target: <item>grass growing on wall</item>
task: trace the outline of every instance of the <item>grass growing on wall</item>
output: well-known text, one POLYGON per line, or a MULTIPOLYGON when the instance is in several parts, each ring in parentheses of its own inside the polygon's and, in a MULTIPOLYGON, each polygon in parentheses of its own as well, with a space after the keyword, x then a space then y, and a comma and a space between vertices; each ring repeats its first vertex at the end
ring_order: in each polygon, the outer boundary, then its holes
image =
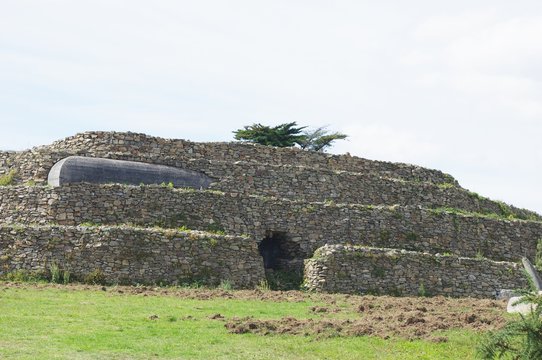
POLYGON ((10 170, 8 173, 0 176, 0 186, 6 186, 13 185, 17 174, 16 170, 10 170))
POLYGON ((0 358, 5 359, 128 359, 178 359, 423 359, 473 359, 473 353, 479 334, 467 331, 448 332, 449 343, 440 343, 418 340, 412 341, 396 338, 385 339, 363 336, 318 338, 314 336, 235 334, 229 333, 220 318, 246 317, 251 316, 258 319, 278 319, 288 316, 303 319, 329 317, 349 317, 355 315, 347 310, 339 313, 317 313, 309 311, 322 304, 318 297, 307 296, 303 299, 294 301, 220 297, 206 298, 205 291, 194 292, 194 298, 182 298, 155 293, 149 295, 118 292, 113 288, 103 292, 99 287, 85 287, 19 286, 4 287, 0 284, 0 358))

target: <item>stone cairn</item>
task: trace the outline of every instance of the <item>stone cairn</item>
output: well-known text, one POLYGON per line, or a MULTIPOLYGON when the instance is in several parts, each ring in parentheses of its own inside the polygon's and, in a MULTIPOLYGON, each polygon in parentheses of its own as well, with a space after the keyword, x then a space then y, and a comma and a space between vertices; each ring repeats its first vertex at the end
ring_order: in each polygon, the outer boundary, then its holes
POLYGON ((112 283, 179 284, 193 282, 216 284, 227 282, 237 288, 253 288, 275 273, 282 272, 302 276, 304 285, 310 290, 361 294, 428 295, 493 298, 506 289, 526 288, 521 262, 522 257, 533 260, 537 257, 537 246, 542 236, 542 218, 536 213, 485 198, 462 188, 451 176, 438 171, 407 164, 374 161, 346 155, 333 155, 290 148, 277 148, 241 143, 197 143, 184 140, 158 138, 136 133, 86 132, 43 146, 20 152, 0 152, 0 195, 0 277, 15 273, 48 273, 53 268, 70 273, 74 279, 112 283))

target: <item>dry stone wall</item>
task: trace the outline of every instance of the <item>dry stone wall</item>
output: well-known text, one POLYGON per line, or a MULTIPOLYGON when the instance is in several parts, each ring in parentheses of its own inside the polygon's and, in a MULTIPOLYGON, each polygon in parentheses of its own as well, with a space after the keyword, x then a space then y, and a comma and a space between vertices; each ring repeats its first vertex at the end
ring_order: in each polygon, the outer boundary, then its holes
MULTIPOLYGON (((337 202, 381 205, 420 205, 426 207, 452 207, 474 212, 505 214, 513 214, 520 218, 540 218, 536 213, 498 203, 469 192, 459 187, 454 179, 441 172, 411 165, 374 161, 343 155, 332 155, 287 148, 277 148, 238 143, 197 143, 181 140, 161 139, 140 134, 91 132, 81 134, 44 146, 23 152, 9 153, 10 166, 18 171, 18 181, 25 182, 30 180, 42 183, 46 181, 48 172, 55 163, 71 155, 77 155, 154 163, 200 171, 218 180, 213 187, 221 191, 290 198, 310 202, 332 200, 337 202)), ((0 171, 7 172, 7 167, 0 167, 0 171)))
POLYGON ((333 245, 318 249, 313 259, 305 261, 305 285, 311 290, 342 293, 361 294, 373 293, 410 296, 429 295, 442 295, 456 297, 494 298, 500 289, 512 289, 528 287, 521 264, 450 256, 436 256, 429 254, 388 249, 333 245))
POLYGON ((183 232, 170 230, 144 229, 125 227, 15 226, 2 225, 0 229, 0 275, 23 270, 29 272, 47 272, 52 264, 56 264, 64 271, 68 270, 73 278, 83 280, 89 276, 111 283, 131 284, 138 283, 146 284, 163 283, 187 283, 198 281, 216 285, 223 281, 229 281, 236 288, 253 288, 265 278, 262 259, 258 252, 256 241, 245 237, 223 236, 200 232, 183 232))
POLYGON ((310 258, 316 249, 326 244, 337 244, 346 243, 396 248, 434 253, 450 253, 470 257, 482 256, 496 260, 518 261, 523 255, 534 261, 537 243, 542 237, 542 222, 501 220, 479 216, 470 216, 414 207, 383 207, 301 202, 210 191, 192 191, 156 186, 134 186, 78 184, 58 188, 17 186, 0 188, 0 221, 11 223, 56 223, 64 225, 75 225, 87 222, 106 224, 132 223, 142 226, 160 225, 166 227, 176 227, 184 225, 196 229, 222 229, 231 234, 248 234, 259 242, 270 232, 281 232, 286 234, 292 255, 299 258, 310 258))
POLYGON ((1 176, 6 173, 9 172, 10 167, 13 166, 12 161, 13 155, 14 157, 14 152, 6 152, 0 151, 0 176, 1 176))
POLYGON ((490 213, 504 215, 513 215, 523 219, 534 218, 542 219, 536 213, 487 199, 456 186, 435 184, 426 182, 414 182, 382 177, 372 173, 357 173, 342 171, 335 171, 302 167, 259 165, 243 162, 233 164, 222 162, 194 161, 186 164, 191 170, 202 171, 207 175, 221 180, 213 183, 212 188, 223 191, 293 199, 301 201, 314 202, 334 201, 340 203, 382 205, 422 206, 428 208, 446 207, 460 209, 471 212, 490 213))
POLYGON ((292 148, 279 148, 239 143, 199 143, 174 139, 165 139, 134 133, 96 132, 86 132, 56 142, 51 145, 37 147, 31 150, 17 153, 14 160, 23 182, 30 179, 40 182, 46 181, 49 169, 58 161, 68 156, 75 155, 137 161, 180 167, 185 163, 194 159, 215 160, 229 162, 244 161, 274 165, 289 165, 338 170, 344 170, 365 173, 378 173, 382 176, 407 180, 458 184, 451 176, 438 171, 407 164, 375 161, 344 155, 333 155, 316 152, 310 152, 292 148))
POLYGON ((538 214, 486 199, 462 189, 452 177, 441 172, 411 165, 367 160, 347 155, 332 155, 287 148, 277 148, 239 143, 198 143, 182 140, 172 140, 131 133, 87 132, 23 152, 0 152, 0 176, 13 169, 17 170, 19 184, 33 179, 39 186, 0 186, 0 275, 17 270, 46 271, 53 262, 81 279, 97 271, 110 283, 169 283, 202 280, 215 284, 227 280, 239 287, 253 287, 264 279, 264 265, 258 249, 259 241, 280 242, 280 256, 275 261, 285 268, 301 268, 304 259, 315 257, 306 263, 306 282, 312 289, 335 292, 376 292, 417 296, 421 292, 458 296, 492 297, 497 289, 522 287, 526 284, 516 263, 491 261, 518 261, 523 255, 534 261, 538 242, 542 241, 542 219, 538 214), (135 161, 172 166, 201 172, 215 179, 210 191, 175 189, 157 185, 141 186, 74 184, 54 188, 43 185, 52 166, 60 160, 73 155, 135 161), (216 233, 179 231, 179 226, 216 233))

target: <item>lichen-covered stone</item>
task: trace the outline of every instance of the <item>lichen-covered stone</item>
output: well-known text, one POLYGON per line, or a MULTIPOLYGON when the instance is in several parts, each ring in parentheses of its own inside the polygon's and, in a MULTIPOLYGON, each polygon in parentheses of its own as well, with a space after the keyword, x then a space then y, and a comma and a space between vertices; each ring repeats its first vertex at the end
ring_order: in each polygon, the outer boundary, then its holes
POLYGON ((66 225, 75 225, 87 222, 103 224, 116 224, 131 223, 142 226, 187 227, 200 230, 218 229, 230 234, 249 234, 257 241, 264 239, 268 231, 278 231, 286 233, 292 244, 298 246, 303 257, 309 258, 317 248, 327 244, 351 243, 357 245, 397 248, 434 253, 449 253, 470 257, 482 256, 496 260, 519 261, 523 255, 534 260, 538 238, 542 238, 542 223, 533 221, 502 220, 479 216, 440 212, 415 206, 399 207, 380 207, 324 203, 309 203, 230 193, 174 189, 158 186, 138 186, 75 184, 57 188, 16 186, 0 188, 0 222, 19 223, 56 223, 66 225))
POLYGON ((71 273, 72 278, 83 280, 93 273, 99 273, 106 283, 145 284, 176 284, 197 282, 217 285, 226 280, 235 288, 253 288, 264 279, 263 261, 258 252, 256 241, 245 237, 218 235, 195 231, 183 231, 135 228, 131 227, 37 226, 17 226, 1 225, 0 230, 0 275, 16 271, 48 272, 52 263, 71 273))
POLYGON ((305 285, 309 290, 331 292, 358 294, 379 294, 411 296, 427 296, 442 295, 456 297, 494 298, 501 289, 527 287, 527 281, 523 274, 523 266, 517 263, 497 262, 486 259, 476 259, 453 256, 446 256, 401 250, 337 245, 326 245, 316 251, 315 256, 305 262, 305 285))
POLYGON ((197 277, 212 283, 226 279, 242 287, 252 287, 264 278, 263 259, 258 253, 258 243, 265 239, 280 242, 275 263, 287 269, 302 269, 304 259, 310 258, 321 246, 346 244, 397 249, 382 250, 336 250, 328 259, 342 258, 340 263, 330 262, 318 255, 312 260, 317 267, 307 272, 307 282, 314 278, 324 291, 335 291, 333 286, 350 292, 355 286, 382 288, 388 293, 414 294, 423 279, 425 291, 455 296, 491 296, 494 287, 515 289, 525 285, 517 275, 515 264, 494 261, 517 261, 524 255, 533 261, 542 231, 542 218, 536 213, 483 198, 460 187, 452 177, 439 171, 411 165, 367 160, 347 155, 332 155, 289 148, 276 148, 240 143, 197 143, 131 133, 87 132, 43 146, 20 152, 0 152, 0 176, 15 170, 17 186, 0 187, 0 253, 5 271, 43 269, 52 261, 73 266, 75 273, 83 276, 97 266, 111 282, 173 282, 182 277, 197 277), (216 180, 208 191, 177 189, 159 186, 128 186, 117 184, 73 184, 52 188, 44 186, 49 171, 56 162, 70 156, 142 162, 196 171, 216 180), (232 234, 233 238, 192 241, 210 235, 179 235, 176 229, 182 226, 192 229, 232 234), (403 286, 399 289, 391 287, 387 273, 403 286), (212 253, 208 245, 216 240, 219 245, 212 253), (77 254, 77 262, 66 258, 67 254, 77 254), (430 263, 436 259, 442 264, 431 268, 430 263), (79 227, 84 223, 104 226, 79 227), (132 226, 161 228, 139 229, 132 226))

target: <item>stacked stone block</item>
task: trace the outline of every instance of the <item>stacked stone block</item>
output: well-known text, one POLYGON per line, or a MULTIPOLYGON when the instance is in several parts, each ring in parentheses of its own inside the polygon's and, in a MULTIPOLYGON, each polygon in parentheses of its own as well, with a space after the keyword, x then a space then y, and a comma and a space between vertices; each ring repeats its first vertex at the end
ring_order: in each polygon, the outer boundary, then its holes
POLYGON ((486 259, 477 259, 452 256, 437 255, 393 249, 333 245, 320 248, 312 259, 305 261, 305 285, 311 290, 338 293, 357 293, 390 294, 406 296, 430 296, 435 294, 456 297, 493 298, 502 290, 527 286, 527 281, 522 272, 522 265, 517 263, 497 262, 486 259))
POLYGON ((235 288, 254 287, 264 280, 262 261, 255 242, 246 237, 218 235, 194 231, 181 231, 157 229, 144 229, 131 227, 61 226, 21 226, 5 225, 0 228, 0 273, 11 273, 22 270, 31 273, 49 272, 53 264, 70 273, 72 278, 80 280, 93 276, 107 283, 136 284, 178 284, 199 282, 204 284, 217 285, 226 281, 235 288))
POLYGON ((306 263, 306 281, 311 288, 322 291, 369 292, 416 295, 422 283, 428 293, 455 296, 491 297, 497 288, 524 286, 521 273, 516 263, 522 255, 534 260, 542 231, 541 217, 533 212, 486 199, 461 188, 453 178, 441 172, 410 165, 367 160, 347 155, 335 155, 238 143, 198 143, 182 140, 163 139, 135 133, 87 132, 24 152, 0 152, 0 175, 16 169, 18 185, 0 188, 0 274, 18 270, 46 271, 49 263, 68 266, 80 277, 98 267, 110 282, 178 282, 183 278, 202 278, 213 284, 227 280, 239 287, 253 287, 263 279, 263 263, 258 251, 258 243, 274 233, 281 234, 282 248, 288 255, 277 263, 302 265, 303 260, 317 255, 306 263), (175 189, 162 186, 127 186, 116 184, 74 184, 53 188, 43 185, 49 171, 57 161, 72 155, 136 161, 194 170, 216 179, 210 191, 175 189), (179 232, 181 226, 203 231, 220 231, 234 236, 179 232), (398 275, 401 280, 399 289, 391 285, 398 275), (214 243, 219 255, 215 258, 209 243, 214 243), (382 270, 367 275, 367 270, 375 267, 382 270), (68 259, 66 254, 72 254, 76 260, 68 259))

